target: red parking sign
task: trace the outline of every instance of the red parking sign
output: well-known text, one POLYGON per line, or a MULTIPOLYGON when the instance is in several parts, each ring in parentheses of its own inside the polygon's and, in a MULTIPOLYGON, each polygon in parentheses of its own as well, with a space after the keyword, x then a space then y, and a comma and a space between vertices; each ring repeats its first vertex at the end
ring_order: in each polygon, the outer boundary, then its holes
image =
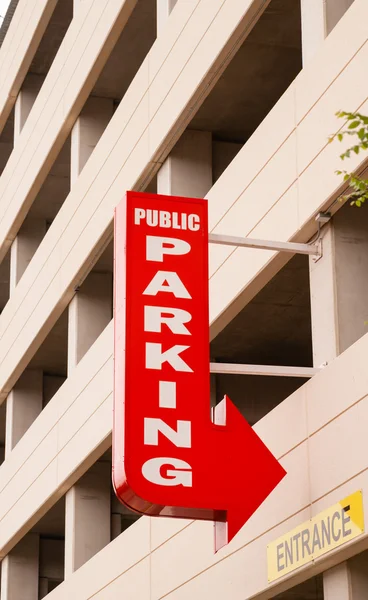
POLYGON ((131 509, 144 514, 204 519, 227 523, 227 528, 217 528, 223 534, 221 540, 217 535, 217 547, 230 540, 286 473, 227 397, 217 408, 216 424, 211 420, 210 399, 208 304, 208 240, 207 201, 128 192, 126 200, 115 210, 115 374, 113 452, 113 481, 118 498, 131 509))

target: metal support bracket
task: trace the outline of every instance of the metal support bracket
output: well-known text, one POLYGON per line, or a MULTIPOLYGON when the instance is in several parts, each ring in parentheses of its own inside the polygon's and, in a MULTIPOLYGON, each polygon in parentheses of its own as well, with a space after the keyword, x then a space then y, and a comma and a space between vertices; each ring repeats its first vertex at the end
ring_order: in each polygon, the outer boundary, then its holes
POLYGON ((217 374, 242 375, 255 375, 264 376, 285 377, 310 378, 319 373, 323 368, 299 367, 279 366, 244 364, 216 363, 210 363, 210 372, 217 374))
MULTIPOLYGON (((322 240, 320 239, 317 244, 307 244, 287 242, 278 242, 266 240, 262 240, 217 234, 209 234, 209 243, 221 245, 252 248, 307 255, 311 256, 315 262, 322 257, 322 240)), ((252 375, 282 377, 310 378, 320 372, 323 368, 277 366, 265 365, 237 364, 223 363, 210 363, 210 372, 216 374, 247 375, 252 375)))
POLYGON ((312 258, 313 263, 316 263, 322 258, 323 254, 323 237, 321 237, 318 241, 318 246, 319 250, 318 254, 312 256, 311 260, 312 258))
POLYGON ((279 242, 241 237, 223 235, 221 234, 209 234, 209 243, 221 245, 252 248, 284 252, 295 254, 301 254, 308 255, 320 258, 321 256, 321 245, 317 245, 297 243, 287 242, 279 242))

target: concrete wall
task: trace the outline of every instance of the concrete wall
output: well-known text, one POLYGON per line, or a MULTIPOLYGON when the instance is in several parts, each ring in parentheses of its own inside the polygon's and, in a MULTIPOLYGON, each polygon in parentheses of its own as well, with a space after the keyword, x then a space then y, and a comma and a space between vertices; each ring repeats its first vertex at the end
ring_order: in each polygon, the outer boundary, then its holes
MULTIPOLYGON (((248 24, 252 22, 256 12, 263 3, 237 0, 233 3, 209 0, 192 0, 177 4, 170 18, 171 24, 157 40, 137 74, 95 150, 44 239, 12 298, 3 313, 0 325, 0 336, 4 352, 0 354, 0 388, 2 393, 11 388, 24 365, 21 361, 21 353, 26 363, 29 358, 31 339, 34 351, 38 344, 34 338, 46 334, 49 327, 57 318, 62 305, 66 306, 74 294, 75 287, 91 268, 90 255, 95 255, 111 234, 113 208, 121 198, 121 191, 142 185, 148 174, 159 167, 192 113, 193 102, 200 92, 209 89, 202 75, 214 80, 226 65, 224 57, 229 60, 248 24), (23 324, 26 313, 33 309, 32 332, 23 324), (22 328, 22 335, 12 351, 8 352, 8 345, 22 328), (30 294, 35 298, 26 302, 21 299, 30 294), (177 80, 176 73, 184 68, 182 76, 177 80), (178 38, 172 53, 172 40, 178 38), (49 257, 45 264, 43 256, 49 257), (52 284, 47 283, 51 275, 52 284)), ((43 109, 40 94, 19 140, 19 146, 35 111, 43 109)), ((30 169, 25 191, 29 192, 35 172, 30 169)), ((49 77, 54 76, 52 68, 41 91, 47 88, 49 77)), ((40 142, 38 133, 33 133, 32 144, 40 142)), ((80 78, 74 77, 74 85, 79 84, 80 78)), ((19 210, 13 202, 11 212, 19 210)), ((10 188, 14 189, 15 181, 13 177, 10 188)), ((42 153, 39 149, 34 155, 39 157, 42 153)), ((80 19, 82 9, 75 16, 80 19)), ((19 193, 17 202, 23 198, 19 193)), ((0 221, 0 244, 2 226, 0 221)))
POLYGON ((0 257, 5 252, 35 198, 53 163, 67 138, 103 67, 135 5, 136 0, 111 0, 105 3, 95 0, 90 3, 83 3, 73 19, 20 136, 15 150, 9 160, 0 180, 0 257))
MULTIPOLYGON (((367 335, 257 423, 255 429, 285 467, 289 475, 225 550, 214 556, 212 523, 142 518, 69 577, 49 598, 108 600, 124 594, 124 599, 199 598, 205 594, 214 599, 255 597, 266 599, 368 547, 366 534, 340 551, 321 558, 270 587, 267 580, 265 546, 272 540, 355 490, 362 488, 366 511, 368 504, 368 471, 365 424, 368 416, 367 335)), ((180 0, 150 52, 0 317, 0 390, 4 399, 75 292, 111 234, 112 210, 120 200, 124 189, 143 188, 161 164, 237 47, 266 3, 259 0, 180 0)), ((327 137, 341 125, 333 115, 339 107, 367 109, 367 90, 363 74, 368 54, 367 0, 356 0, 323 45, 208 193, 211 230, 220 233, 306 242, 315 231, 314 214, 329 205, 340 189, 335 174, 337 149, 327 143, 327 137)), ((113 326, 110 322, 0 467, 0 557, 4 557, 110 446, 112 413, 113 326)), ((33 185, 48 173, 56 149, 72 126, 98 72, 95 59, 107 56, 114 37, 123 27, 133 4, 122 0, 82 2, 20 136, 8 167, 0 180, 0 245, 5 251, 33 199, 33 185), (45 137, 36 125, 45 118, 45 137)), ((213 336, 271 278, 285 259, 268 252, 211 248, 211 319, 213 336)), ((351 165, 362 167, 358 156, 351 165)))
MULTIPOLYGON (((4 396, 9 391, 40 341, 73 296, 75 287, 90 267, 89 256, 94 255, 111 234, 112 209, 121 200, 121 190, 140 186, 159 165, 183 126, 201 85, 223 66, 219 53, 220 48, 231 48, 239 37, 239 23, 243 31, 258 6, 258 2, 193 0, 177 4, 170 18, 170 24, 153 46, 77 182, 47 234, 10 302, 4 309, 0 326, 1 349, 0 358, 0 388, 4 396), (175 52, 171 52, 173 38, 177 37, 175 52), (183 68, 183 75, 177 80, 176 71, 183 68)), ((315 228, 313 216, 337 191, 339 184, 335 172, 337 148, 327 144, 327 136, 341 126, 334 115, 337 106, 357 107, 365 103, 364 78, 356 77, 365 63, 366 44, 365 1, 357 0, 328 38, 316 62, 312 62, 298 77, 208 194, 210 206, 210 227, 213 232, 279 239, 309 239, 315 228), (266 149, 262 141, 266 134, 268 141, 266 149), (343 51, 340 42, 342 34, 345 41, 343 51), (315 180, 321 180, 316 189, 315 180)), ((242 305, 249 300, 280 266, 282 258, 271 253, 215 247, 211 249, 210 310, 212 335, 216 334, 242 305)), ((37 105, 37 100, 27 123, 31 120, 37 105)), ((361 158, 357 157, 352 164, 356 166, 361 158)), ((11 210, 18 211, 15 202, 11 210)))

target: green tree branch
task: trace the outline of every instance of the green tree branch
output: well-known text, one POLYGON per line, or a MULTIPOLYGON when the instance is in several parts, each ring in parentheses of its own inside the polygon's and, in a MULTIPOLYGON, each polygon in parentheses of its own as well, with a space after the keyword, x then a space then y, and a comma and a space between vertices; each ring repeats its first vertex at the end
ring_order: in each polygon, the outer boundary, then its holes
MULTIPOLYGON (((353 152, 356 156, 362 151, 368 150, 368 117, 359 113, 354 113, 343 111, 339 111, 335 114, 338 118, 342 118, 346 120, 346 129, 338 133, 333 135, 329 138, 329 142, 333 141, 337 138, 341 143, 346 136, 352 136, 356 138, 355 143, 339 156, 341 160, 349 159, 353 152)), ((343 181, 349 184, 352 191, 348 194, 341 197, 340 201, 350 201, 350 204, 361 207, 364 202, 368 200, 368 179, 361 178, 345 170, 339 170, 335 173, 343 176, 343 181)))

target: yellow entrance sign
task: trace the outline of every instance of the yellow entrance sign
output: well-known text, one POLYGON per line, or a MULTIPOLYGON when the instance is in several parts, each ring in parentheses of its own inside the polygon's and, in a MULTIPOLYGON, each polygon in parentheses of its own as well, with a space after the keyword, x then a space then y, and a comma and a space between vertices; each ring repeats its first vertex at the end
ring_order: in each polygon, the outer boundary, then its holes
POLYGON ((335 548, 360 535, 364 532, 364 521, 362 491, 358 491, 312 518, 308 521, 274 541, 267 546, 268 574, 268 580, 271 582, 285 575, 335 548))

